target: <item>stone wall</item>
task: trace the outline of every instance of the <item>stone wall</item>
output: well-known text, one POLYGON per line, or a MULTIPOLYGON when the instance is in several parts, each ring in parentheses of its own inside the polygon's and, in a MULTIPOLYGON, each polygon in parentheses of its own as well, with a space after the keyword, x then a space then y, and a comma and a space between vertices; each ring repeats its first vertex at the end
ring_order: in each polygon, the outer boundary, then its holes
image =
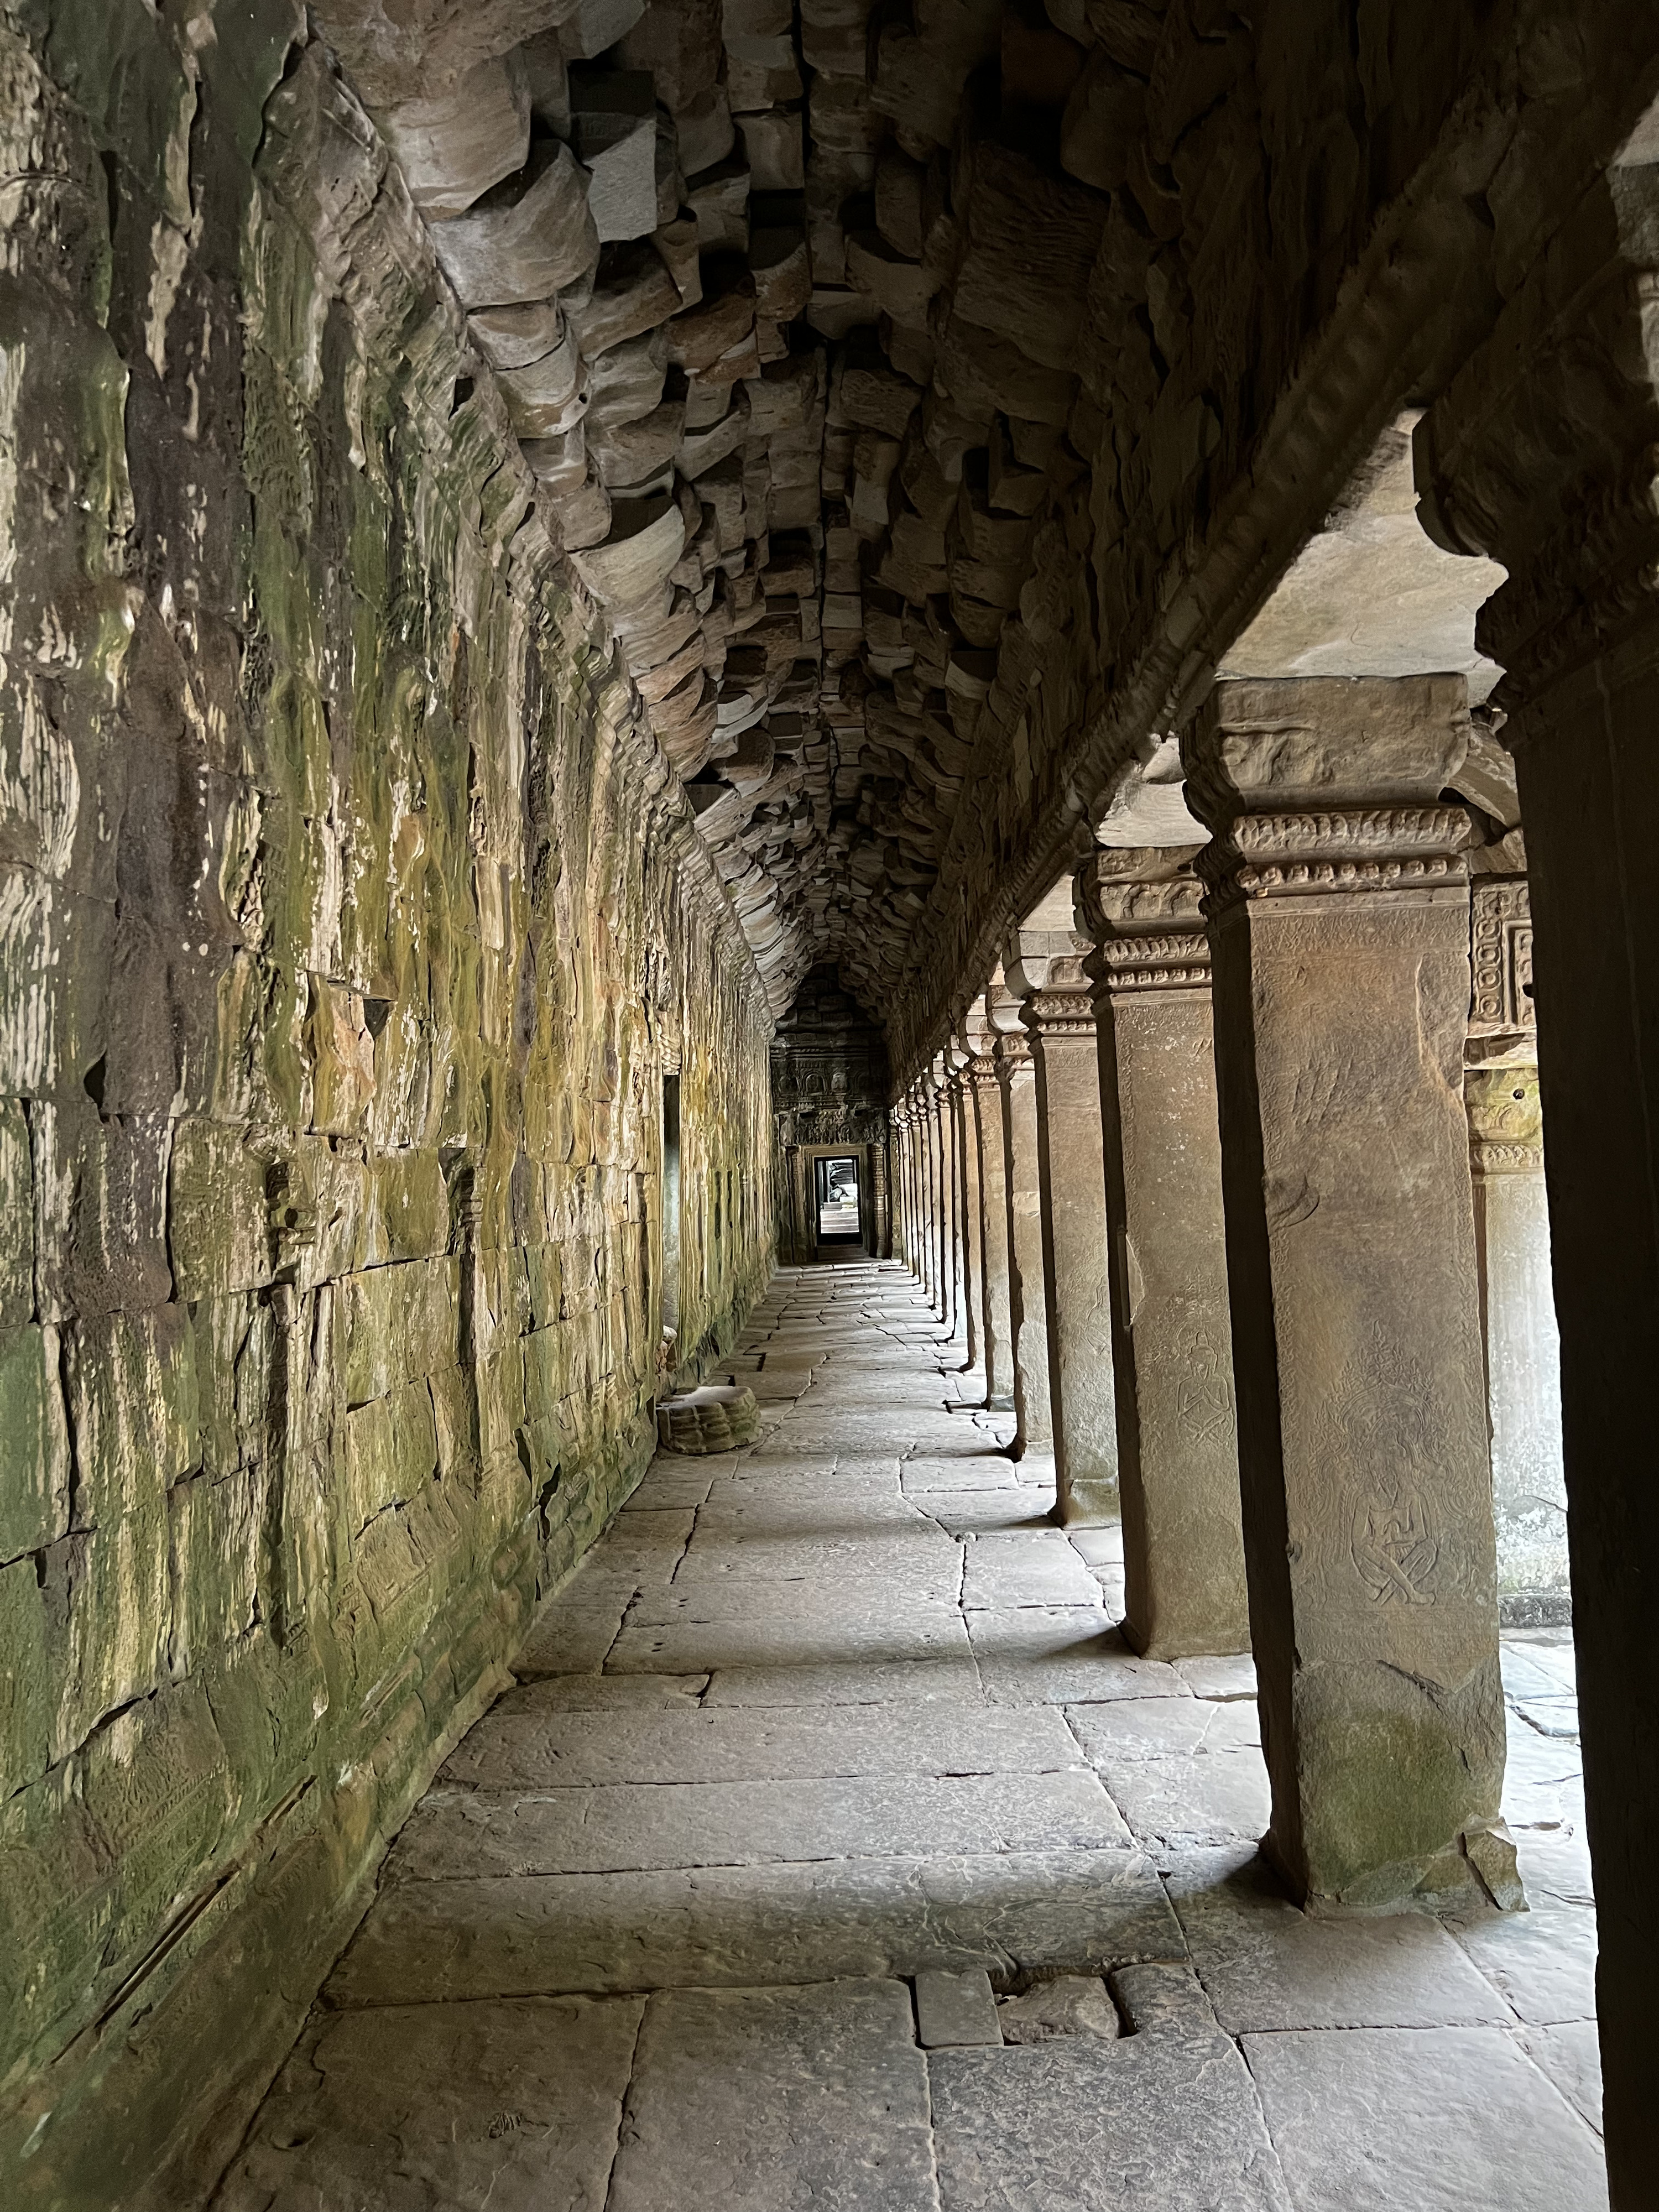
POLYGON ((1 10, 0 490, 10 566, 0 686, 0 2159, 9 2204, 182 2204, 211 2176, 352 1920, 385 1837, 494 1687, 533 1610, 612 1513, 649 1456, 658 1375, 661 1057, 681 1068, 685 1194, 680 1340, 706 1356, 728 1345, 771 1265, 768 1013, 750 954, 603 624, 535 514, 535 487, 396 173, 290 0, 194 9, 137 0, 10 0, 1 10))

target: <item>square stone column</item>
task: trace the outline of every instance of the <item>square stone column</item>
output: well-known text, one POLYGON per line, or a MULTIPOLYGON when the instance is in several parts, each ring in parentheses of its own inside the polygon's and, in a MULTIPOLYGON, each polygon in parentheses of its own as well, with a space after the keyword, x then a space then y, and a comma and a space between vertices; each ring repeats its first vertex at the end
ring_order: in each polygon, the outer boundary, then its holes
POLYGON ((1463 678, 1219 683, 1184 744, 1188 802, 1215 835, 1200 858, 1213 951, 1218 1085, 1247 1573, 1273 1818, 1267 1845, 1300 1898, 1363 1905, 1474 1887, 1475 1870, 1498 1896, 1516 1896, 1512 1853, 1497 1826, 1504 1756, 1492 1520, 1472 1193, 1461 1085, 1468 990, 1468 813, 1439 800, 1468 743, 1463 678))
MULTIPOLYGON (((1416 428, 1419 514, 1444 548, 1501 562, 1508 577, 1480 611, 1476 644, 1505 672, 1494 697, 1517 774, 1531 912, 1555 1310, 1559 1322, 1563 1431, 1586 1803, 1601 1944, 1596 1974, 1609 2192, 1615 2212, 1647 2212, 1659 2166, 1659 2125, 1651 2021, 1659 1954, 1659 1703, 1649 1691, 1659 1559, 1659 1485, 1653 1480, 1651 1378, 1659 1369, 1659 813, 1654 735, 1659 725, 1659 514, 1653 497, 1659 410, 1653 315, 1659 294, 1659 191, 1650 113, 1621 154, 1583 187, 1567 222, 1536 230, 1535 259, 1512 265, 1492 337, 1468 359, 1416 428)), ((1649 40, 1634 68, 1598 60, 1590 81, 1635 121, 1649 40)), ((1624 32, 1622 15, 1584 17, 1600 38, 1624 32)))
POLYGON ((992 1410, 1012 1410, 1014 1403, 1013 1340, 1010 1279, 1009 1212, 1002 1092, 993 1054, 976 1053, 963 1073, 973 1116, 973 1141, 979 1176, 983 1336, 982 1358, 986 1376, 986 1406, 992 1410))
POLYGON ((932 1077, 934 1102, 934 1125, 938 1146, 937 1184, 939 1194, 939 1310, 945 1325, 954 1334, 961 1326, 960 1299, 960 1255, 957 1198, 957 1170, 953 1104, 949 1087, 949 1063, 942 1054, 933 1063, 932 1077))
POLYGON ((1069 956, 1020 964, 1009 972, 1012 988, 1024 989, 1018 1009, 1033 1054, 1049 1396, 1056 1466, 1057 1516, 1065 1523, 1103 1526, 1118 1519, 1118 1459, 1099 1076, 1091 993, 1079 958, 1069 956))
POLYGON ((953 1048, 949 1089, 957 1175, 957 1198, 961 1255, 961 1299, 966 1368, 978 1368, 984 1357, 984 1330, 981 1310, 983 1268, 982 1265, 980 1185, 977 1146, 973 1129, 973 1105, 965 1073, 969 1055, 953 1048))
POLYGON ((1528 885, 1524 878, 1479 881, 1474 888, 1472 929, 1473 999, 1463 1087, 1469 1122, 1490 1422, 1500 1619, 1517 1626, 1561 1625, 1571 1619, 1561 1410, 1559 1340, 1553 1300, 1534 1011, 1530 994, 1532 930, 1528 885))
POLYGON ((1246 1650, 1249 1644, 1210 992, 1210 956, 1191 848, 1100 850, 1084 864, 1076 882, 1078 925, 1096 946, 1085 964, 1095 991, 1107 1222, 1113 1265, 1113 1350, 1126 1583, 1125 1636, 1146 1655, 1163 1658, 1246 1650))
POLYGON ((1012 1024, 1018 1018, 1014 1002, 1008 1000, 994 1011, 993 1019, 1000 1028, 994 1054, 1001 1096, 1009 1261, 1009 1304, 1016 1423, 1013 1455, 1018 1457, 1031 1446, 1053 1443, 1042 1242, 1041 1178, 1035 1066, 1029 1039, 1012 1024))

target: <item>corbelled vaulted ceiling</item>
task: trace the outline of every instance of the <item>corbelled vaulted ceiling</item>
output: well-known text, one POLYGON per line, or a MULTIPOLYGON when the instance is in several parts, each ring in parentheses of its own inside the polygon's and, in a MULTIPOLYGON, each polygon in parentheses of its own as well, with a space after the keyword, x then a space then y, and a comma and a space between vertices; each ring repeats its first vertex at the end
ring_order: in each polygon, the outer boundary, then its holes
POLYGON ((1161 26, 1161 9, 1130 0, 328 0, 314 12, 391 150, 507 402, 555 532, 609 620, 652 726, 682 778, 779 1011, 814 963, 833 958, 872 1006, 894 988, 918 933, 1046 507, 1082 470, 1066 440, 1083 301, 1161 26))

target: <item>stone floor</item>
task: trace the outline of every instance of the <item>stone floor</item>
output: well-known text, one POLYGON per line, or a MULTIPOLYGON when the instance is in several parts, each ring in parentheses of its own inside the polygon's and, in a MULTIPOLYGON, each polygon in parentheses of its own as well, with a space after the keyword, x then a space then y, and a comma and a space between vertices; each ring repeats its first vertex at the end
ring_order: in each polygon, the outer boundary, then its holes
POLYGON ((973 1387, 902 1267, 864 1265, 781 1273, 734 1363, 763 1401, 760 1445, 718 1462, 662 1458, 532 1635, 509 1692, 463 1741, 390 1854, 379 1893, 215 2200, 228 2212, 1571 2212, 1604 2205, 1593 2009, 1594 1923, 1583 1828, 1571 1644, 1558 1634, 1509 1641, 1510 1802, 1533 1911, 1451 1925, 1425 1917, 1308 1921, 1252 1863, 1267 1805, 1248 1659, 1144 1662, 1115 1636, 1121 1569, 1111 1531, 1063 1533, 1050 1522, 1051 1470, 1002 1455, 1004 1430, 963 1402, 973 1387))

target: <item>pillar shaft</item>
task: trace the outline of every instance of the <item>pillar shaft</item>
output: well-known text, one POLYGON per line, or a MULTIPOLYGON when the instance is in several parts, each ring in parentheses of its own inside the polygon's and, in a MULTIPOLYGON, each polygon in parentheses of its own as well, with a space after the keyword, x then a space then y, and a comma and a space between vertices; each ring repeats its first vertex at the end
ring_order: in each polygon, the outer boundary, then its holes
POLYGON ((1532 927, 1527 882, 1513 878, 1482 881, 1474 888, 1472 927, 1473 1001, 1466 1056, 1465 1100, 1469 1122, 1490 1417, 1500 1617, 1516 1625, 1558 1624, 1569 1619, 1565 1494, 1561 1423, 1559 1343, 1550 1275, 1551 1255, 1532 980, 1532 927))
POLYGON ((1002 1094, 993 1055, 976 1054, 969 1068, 980 1182, 982 1296, 987 1407, 999 1410, 1012 1410, 1014 1380, 1006 1158, 1002 1094))
POLYGON ((1457 551, 1480 551, 1504 563, 1509 579, 1480 611, 1476 640, 1506 672, 1498 690, 1525 827, 1555 1309, 1559 1321, 1563 1435, 1586 1804, 1601 1940, 1597 1979, 1609 2194, 1616 2212, 1649 2205, 1659 2163, 1659 2100, 1654 2097, 1650 2014, 1659 1968, 1659 1705, 1646 1691, 1659 1561, 1659 1486, 1653 1481, 1649 1377, 1659 1370, 1659 794, 1652 734, 1659 720, 1659 524, 1651 495, 1659 410, 1651 318, 1659 283, 1659 179, 1640 152, 1593 181, 1561 234, 1540 233, 1536 260, 1515 269, 1498 327, 1431 407, 1416 434, 1418 488, 1434 535, 1457 551))
POLYGON ((1097 853, 1078 877, 1078 914, 1096 942, 1088 966, 1095 985, 1106 1207, 1113 1262, 1113 1341, 1126 1584, 1125 1636, 1146 1655, 1162 1658, 1243 1650, 1249 1644, 1210 993, 1210 953, 1200 913, 1200 887, 1180 848, 1097 853))
POLYGON ((1001 1092, 1009 1257, 1009 1298, 1017 1451, 1053 1442, 1043 1273, 1041 1182, 1035 1070, 1030 1043, 1023 1035, 1000 1035, 994 1051, 1001 1092))
POLYGON ((1050 961, 1042 988, 1022 1000, 1021 1018, 1032 1044, 1048 1380, 1060 1518, 1068 1523, 1098 1525, 1115 1521, 1119 1509, 1118 1460, 1098 1063, 1092 1002, 1079 963, 1050 961))
POLYGON ((958 1068, 951 1083, 952 1119, 957 1170, 957 1195, 961 1248, 962 1300, 965 1342, 965 1365, 978 1368, 984 1357, 984 1326, 982 1316, 982 1240, 977 1146, 974 1132, 972 1097, 963 1071, 958 1068))
POLYGON ((1472 1195, 1460 1082, 1468 989, 1468 815, 1436 803, 1468 744, 1462 678, 1219 684, 1188 745, 1188 794, 1217 836, 1199 863, 1209 888, 1224 1190, 1250 1613, 1273 1810, 1268 1845, 1299 1895, 1361 1904, 1470 1887, 1482 1862, 1493 1889, 1513 1892, 1513 1855, 1495 1835, 1505 1739, 1472 1195))

